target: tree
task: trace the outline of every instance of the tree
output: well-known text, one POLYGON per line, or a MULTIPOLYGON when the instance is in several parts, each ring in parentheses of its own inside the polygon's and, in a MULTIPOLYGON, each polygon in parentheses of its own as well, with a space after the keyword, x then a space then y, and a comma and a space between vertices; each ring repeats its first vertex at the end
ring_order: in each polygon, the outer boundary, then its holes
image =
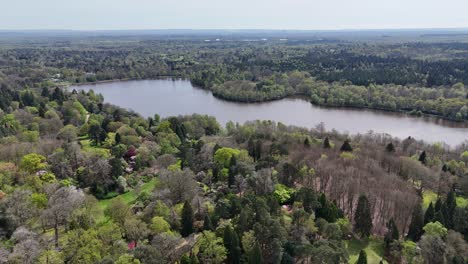
POLYGON ((387 249, 389 248, 391 243, 394 241, 399 239, 399 232, 397 227, 395 223, 393 218, 391 218, 389 222, 387 224, 387 232, 384 237, 384 239, 385 245, 387 249))
POLYGON ((116 145, 119 145, 121 142, 121 137, 120 133, 116 133, 115 136, 115 141, 116 145))
POLYGON ((453 228, 453 220, 455 212, 457 205, 455 193, 452 189, 447 195, 447 198, 445 203, 446 215, 446 222, 449 228, 453 228))
POLYGON ((331 147, 331 143, 330 145, 329 139, 330 138, 326 137, 323 143, 323 147, 326 149, 330 149, 331 147))
POLYGON ((43 156, 39 154, 35 153, 31 153, 26 155, 21 159, 20 166, 20 168, 26 171, 31 174, 34 173, 38 172, 40 170, 44 170, 47 166, 45 162, 46 158, 43 156))
POLYGON ((56 248, 60 247, 59 246, 59 227, 64 224, 65 224, 72 212, 80 206, 84 201, 85 197, 82 191, 77 189, 73 187, 62 187, 53 192, 49 199, 47 207, 43 212, 42 217, 45 223, 50 226, 54 228, 54 239, 56 248))
POLYGON ((135 217, 130 217, 125 220, 124 225, 125 233, 127 238, 131 241, 135 241, 135 247, 140 239, 141 240, 146 237, 149 233, 149 231, 146 224, 142 221, 135 217))
POLYGON ((122 162, 120 158, 113 158, 109 160, 109 163, 111 167, 111 175, 115 178, 117 178, 123 174, 123 166, 122 162))
POLYGON ((435 218, 435 213, 434 208, 432 203, 431 201, 427 209, 426 210, 424 217, 424 224, 426 224, 432 222, 435 218))
POLYGON ((426 165, 427 161, 426 153, 424 150, 420 155, 418 159, 422 164, 426 165))
POLYGON ((357 260, 356 264, 367 264, 367 255, 365 251, 363 250, 361 250, 359 254, 358 260, 357 260))
POLYGON ((448 230, 439 222, 432 222, 427 224, 426 224, 423 229, 425 231, 425 235, 430 236, 446 237, 448 230))
POLYGON ((413 211, 410 225, 409 226, 408 235, 407 233, 407 238, 415 242, 419 241, 423 233, 424 220, 422 212, 421 207, 420 205, 416 205, 413 211))
POLYGON ((255 243, 255 245, 250 254, 249 253, 248 262, 250 264, 260 264, 264 263, 263 261, 262 252, 259 244, 257 243, 255 243))
POLYGON ((66 235, 63 250, 67 263, 99 263, 103 256, 103 252, 104 246, 102 242, 97 235, 97 231, 93 229, 86 230, 79 229, 69 231, 66 235))
POLYGON ((197 185, 194 179, 195 175, 192 171, 188 169, 181 170, 173 170, 175 171, 165 170, 161 171, 160 176, 161 183, 169 189, 170 191, 168 195, 171 200, 175 203, 179 203, 188 200, 192 200, 194 196, 196 191, 197 185))
POLYGON ((214 230, 212 222, 210 217, 208 213, 206 213, 204 217, 204 223, 203 230, 209 231, 213 231, 214 230))
POLYGON ((372 222, 372 218, 371 214, 369 201, 365 195, 361 195, 358 200, 358 203, 356 211, 354 218, 355 223, 354 224, 354 228, 357 233, 362 237, 367 237, 371 234, 372 226, 373 226, 372 222))
POLYGON ((193 210, 191 205, 189 201, 185 201, 183 206, 181 218, 181 232, 180 232, 183 237, 187 237, 188 236, 194 232, 193 219, 193 210))
POLYGON ((341 151, 352 152, 353 150, 353 149, 350 143, 349 139, 346 139, 340 149, 341 151))
POLYGON ((151 230, 156 234, 157 234, 170 231, 170 225, 163 217, 159 216, 156 216, 152 218, 151 223, 151 230))
POLYGON ((387 144, 386 149, 387 152, 391 153, 395 152, 395 148, 392 142, 391 142, 387 144))
POLYGON ((202 263, 207 263, 220 264, 224 262, 226 258, 227 254, 226 249, 223 245, 223 240, 215 235, 217 234, 210 231, 204 231, 199 241, 199 258, 202 263))
POLYGON ((423 263, 434 264, 441 264, 445 263, 445 259, 446 247, 445 243, 442 238, 438 236, 428 235, 424 235, 419 243, 421 250, 421 254, 426 262, 423 263))

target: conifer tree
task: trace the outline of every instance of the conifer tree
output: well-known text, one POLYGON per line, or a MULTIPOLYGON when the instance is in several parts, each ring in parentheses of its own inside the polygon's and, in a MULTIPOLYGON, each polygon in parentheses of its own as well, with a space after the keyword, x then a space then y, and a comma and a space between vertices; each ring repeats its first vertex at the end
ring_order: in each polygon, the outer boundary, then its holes
POLYGON ((424 225, 426 225, 428 223, 433 222, 435 217, 435 213, 434 208, 432 202, 431 202, 428 207, 425 213, 424 218, 424 225))
POLYGON ((209 231, 213 231, 214 230, 212 222, 210 217, 208 213, 206 213, 204 217, 204 223, 203 230, 209 231))
POLYGON ((248 262, 250 264, 261 264, 263 263, 263 259, 261 249, 259 244, 257 243, 256 243, 253 249, 249 255, 248 262))
POLYGON ((392 142, 391 141, 388 145, 387 143, 386 150, 387 152, 391 153, 395 152, 395 148, 392 142))
POLYGON ((185 201, 182 211, 181 220, 182 227, 181 228, 181 232, 180 232, 183 237, 187 237, 188 236, 194 232, 193 219, 193 210, 191 204, 187 201, 185 201))
POLYGON ((341 151, 352 152, 353 150, 352 146, 351 145, 349 140, 347 138, 347 141, 346 139, 340 149, 341 151))
POLYGON ((384 237, 384 240, 386 248, 389 248, 391 243, 395 240, 398 240, 399 238, 399 232, 395 222, 393 218, 391 218, 387 224, 387 232, 384 237))
POLYGON ((326 137, 323 143, 323 147, 326 149, 330 149, 331 147, 331 143, 330 145, 329 139, 330 138, 326 137))
POLYGON ((415 242, 419 241, 423 233, 424 221, 423 215, 422 213, 421 206, 417 205, 416 205, 413 211, 410 225, 409 226, 409 230, 407 236, 407 238, 415 242))
POLYGON ((423 164, 426 165, 427 161, 426 153, 424 150, 420 155, 418 160, 423 164))
POLYGON ((358 260, 357 260, 356 264, 367 264, 367 255, 365 251, 363 250, 361 250, 359 254, 358 260))
POLYGON ((362 238, 370 236, 372 228, 372 220, 369 201, 365 195, 361 195, 358 200, 358 203, 356 211, 354 218, 355 221, 354 226, 355 231, 359 234, 362 238))

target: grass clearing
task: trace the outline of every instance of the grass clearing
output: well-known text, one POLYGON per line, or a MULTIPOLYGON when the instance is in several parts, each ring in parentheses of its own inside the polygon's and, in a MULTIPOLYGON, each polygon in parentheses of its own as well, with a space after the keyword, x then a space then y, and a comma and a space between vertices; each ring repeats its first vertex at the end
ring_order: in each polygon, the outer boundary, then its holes
MULTIPOLYGON (((383 240, 375 237, 371 237, 367 240, 362 240, 354 239, 346 242, 346 246, 349 254, 349 263, 354 264, 357 260, 360 252, 363 248, 367 254, 367 259, 369 264, 377 264, 383 259, 384 251, 384 244, 383 240)), ((383 263, 389 263, 384 260, 383 263)))
POLYGON ((109 158, 110 156, 110 150, 108 149, 97 146, 93 146, 91 143, 90 139, 86 138, 82 138, 84 139, 80 139, 80 143, 82 147, 82 150, 89 153, 93 153, 105 158, 109 158))
POLYGON ((139 193, 144 191, 150 192, 157 186, 159 182, 158 179, 154 178, 148 182, 143 184, 140 189, 140 192, 138 192, 135 190, 130 191, 112 198, 110 199, 101 200, 99 201, 99 205, 103 211, 104 210, 110 205, 110 204, 114 199, 118 199, 118 198, 122 199, 125 203, 129 204, 133 204, 136 200, 138 197, 139 193))

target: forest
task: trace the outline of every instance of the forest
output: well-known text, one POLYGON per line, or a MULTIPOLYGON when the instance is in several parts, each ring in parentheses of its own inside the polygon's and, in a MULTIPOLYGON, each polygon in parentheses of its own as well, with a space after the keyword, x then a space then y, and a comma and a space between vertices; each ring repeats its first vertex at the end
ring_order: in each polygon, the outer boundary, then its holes
POLYGON ((195 114, 187 116, 161 117, 156 113, 149 118, 105 102, 101 94, 65 89, 69 84, 122 79, 148 79, 163 76, 181 76, 225 99, 247 101, 272 100, 294 95, 307 96, 315 104, 362 107, 435 115, 459 121, 468 120, 465 66, 454 57, 463 57, 465 45, 429 43, 407 44, 380 43, 366 48, 364 43, 323 43, 243 42, 209 43, 203 40, 166 39, 112 40, 71 38, 0 43, 0 263, 110 263, 122 264, 155 263, 279 263, 406 263, 455 264, 468 262, 468 143, 449 148, 441 144, 431 144, 409 137, 403 140, 380 134, 347 135, 325 130, 323 124, 311 130, 266 120, 221 126, 213 117, 195 114), (428 61, 413 54, 425 55, 417 49, 432 50, 441 60, 428 61), (412 74, 385 74, 389 65, 412 74), (447 73, 440 79, 432 70, 438 73, 437 67, 443 67, 447 73), (367 73, 376 77, 371 83, 361 82, 367 73), (320 57, 321 52, 343 55, 320 57), (354 68, 348 68, 353 59, 359 61, 354 68))

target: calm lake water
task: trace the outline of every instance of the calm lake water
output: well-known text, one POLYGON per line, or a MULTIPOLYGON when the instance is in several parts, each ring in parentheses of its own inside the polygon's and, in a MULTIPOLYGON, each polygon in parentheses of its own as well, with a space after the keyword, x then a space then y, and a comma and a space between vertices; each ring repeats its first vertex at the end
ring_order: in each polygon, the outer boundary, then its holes
POLYGON ((430 142, 444 142, 452 146, 456 145, 468 139, 468 125, 427 117, 419 118, 402 114, 368 110, 361 110, 345 108, 327 108, 315 106, 303 99, 290 98, 277 101, 250 104, 230 102, 216 98, 208 91, 193 87, 189 81, 183 80, 149 80, 116 82, 70 87, 70 89, 83 90, 87 91, 92 89, 96 92, 102 94, 107 102, 135 111, 146 117, 152 116, 156 113, 162 117, 184 115, 196 113, 214 116, 223 126, 229 121, 242 123, 251 120, 271 120, 290 125, 312 128, 323 121, 327 130, 335 129, 341 132, 347 132, 351 134, 364 133, 372 130, 377 133, 387 133, 395 137, 404 138, 410 136, 430 142))

